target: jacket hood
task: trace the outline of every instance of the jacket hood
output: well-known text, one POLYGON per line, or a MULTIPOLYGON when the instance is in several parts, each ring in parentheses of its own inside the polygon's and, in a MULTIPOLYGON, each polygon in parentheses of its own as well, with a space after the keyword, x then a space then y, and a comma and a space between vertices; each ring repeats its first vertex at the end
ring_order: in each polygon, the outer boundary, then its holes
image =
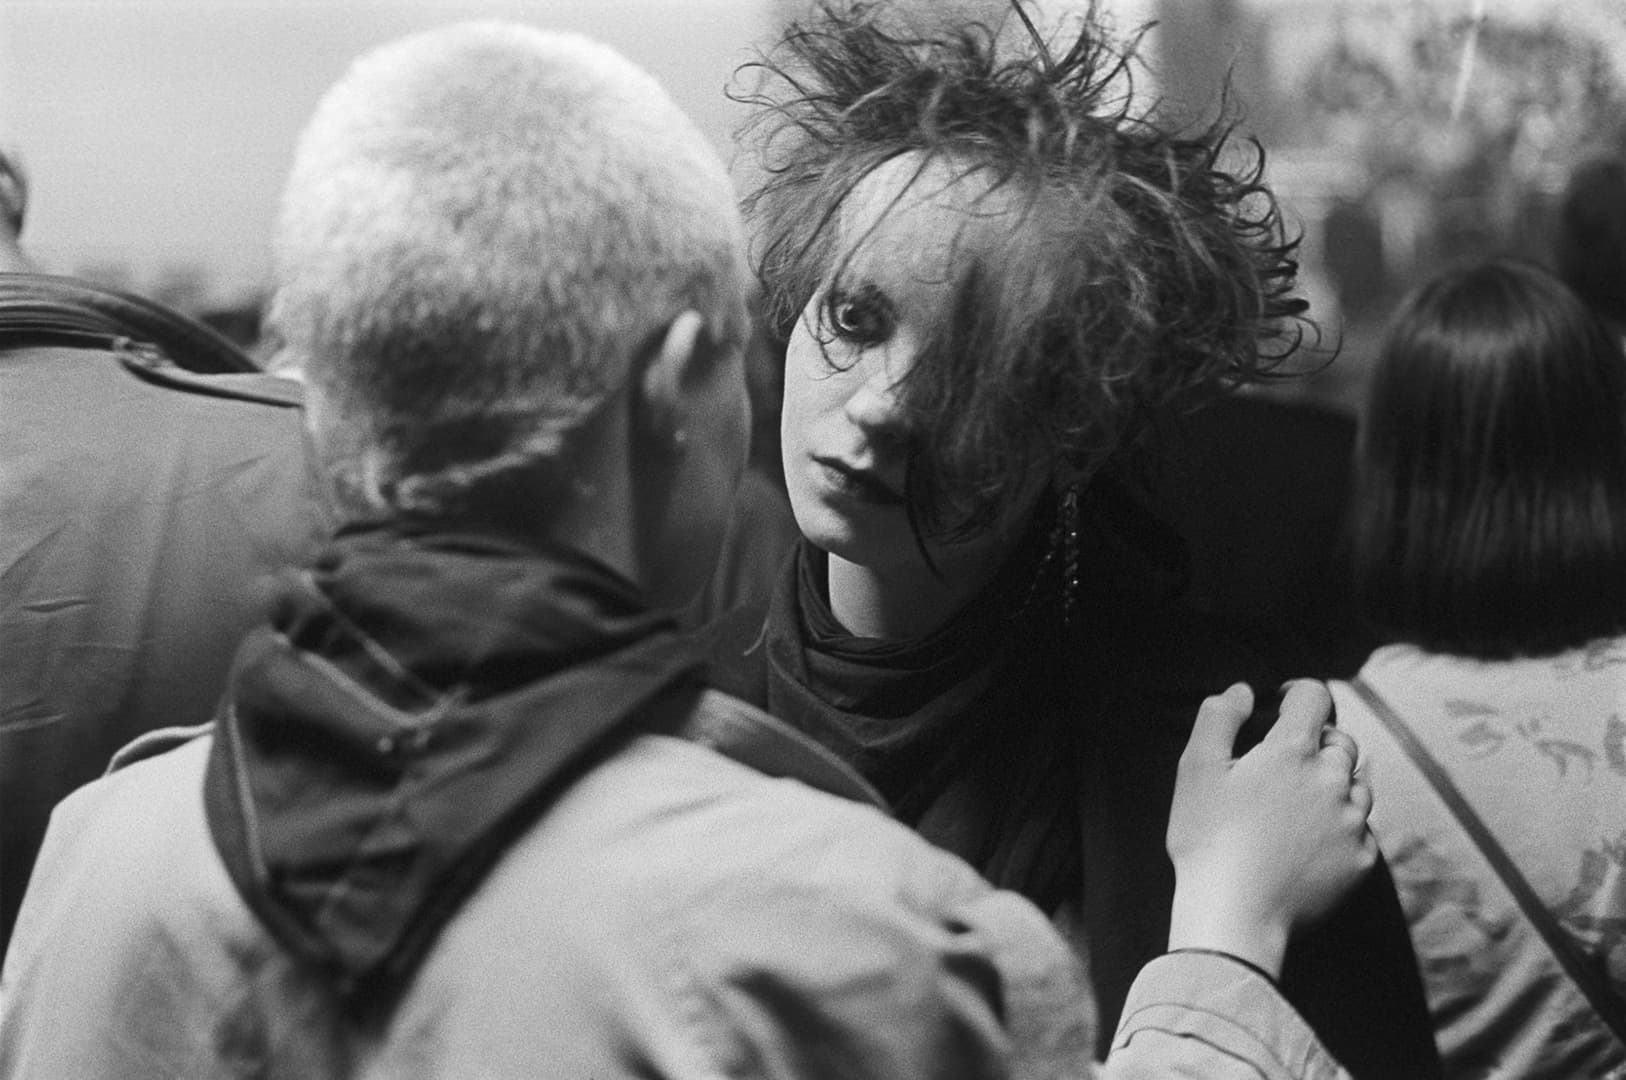
POLYGON ((517 834, 532 824, 578 772, 617 744, 618 736, 683 713, 699 691, 700 663, 669 617, 649 609, 636 587, 583 554, 494 534, 453 533, 397 525, 343 530, 308 570, 287 575, 279 585, 270 622, 244 641, 221 712, 204 788, 210 830, 236 888, 286 949, 329 972, 343 993, 353 996, 398 990, 460 904, 517 834))

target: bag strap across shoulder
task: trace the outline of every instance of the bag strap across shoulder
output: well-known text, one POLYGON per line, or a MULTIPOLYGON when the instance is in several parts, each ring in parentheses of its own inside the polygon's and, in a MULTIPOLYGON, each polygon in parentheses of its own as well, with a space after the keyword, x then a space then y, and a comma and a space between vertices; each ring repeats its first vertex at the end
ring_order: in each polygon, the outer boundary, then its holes
POLYGON ((1371 685, 1358 676, 1349 684, 1380 720, 1419 769, 1462 826, 1519 905, 1529 922, 1537 929, 1572 981, 1579 987, 1595 1011, 1622 1045, 1626 1047, 1626 1007, 1595 965, 1591 963, 1571 937, 1566 934, 1446 772, 1400 716, 1371 685))
POLYGON ((221 374, 259 371, 251 359, 225 336, 196 320, 149 299, 62 275, 0 272, 0 347, 30 344, 61 345, 82 348, 110 348, 125 340, 155 346, 178 366, 199 374, 221 374))

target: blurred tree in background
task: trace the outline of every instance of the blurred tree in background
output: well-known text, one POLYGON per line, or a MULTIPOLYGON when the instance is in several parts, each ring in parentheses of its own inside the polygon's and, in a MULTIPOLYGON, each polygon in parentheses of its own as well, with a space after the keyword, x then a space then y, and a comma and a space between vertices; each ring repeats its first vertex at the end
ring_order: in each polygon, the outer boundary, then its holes
POLYGON ((1329 218, 1326 255, 1349 317, 1385 310, 1398 294, 1454 258, 1513 252, 1544 260, 1551 248, 1554 205, 1575 165, 1600 152, 1626 150, 1626 11, 1580 0, 1548 4, 1391 3, 1333 8, 1334 34, 1295 95, 1302 104, 1289 140, 1324 145, 1346 164, 1329 218), (1366 269, 1354 264, 1374 253, 1382 265, 1366 269))

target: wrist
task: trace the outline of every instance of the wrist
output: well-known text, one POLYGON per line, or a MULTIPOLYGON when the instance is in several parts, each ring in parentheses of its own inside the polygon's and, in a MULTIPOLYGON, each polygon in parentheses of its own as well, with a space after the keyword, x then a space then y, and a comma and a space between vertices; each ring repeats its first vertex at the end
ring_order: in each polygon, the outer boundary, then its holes
POLYGON ((1223 953, 1254 967, 1272 981, 1279 979, 1289 936, 1288 927, 1280 921, 1259 917, 1244 906, 1228 903, 1222 895, 1212 891, 1184 890, 1177 888, 1171 919, 1168 947, 1171 952, 1188 950, 1223 953), (1196 896, 1182 896, 1186 892, 1197 892, 1196 896))
POLYGON ((1192 954, 1214 956, 1246 968, 1250 970, 1280 991, 1279 978, 1250 961, 1234 954, 1220 950, 1198 947, 1170 948, 1165 955, 1192 954))

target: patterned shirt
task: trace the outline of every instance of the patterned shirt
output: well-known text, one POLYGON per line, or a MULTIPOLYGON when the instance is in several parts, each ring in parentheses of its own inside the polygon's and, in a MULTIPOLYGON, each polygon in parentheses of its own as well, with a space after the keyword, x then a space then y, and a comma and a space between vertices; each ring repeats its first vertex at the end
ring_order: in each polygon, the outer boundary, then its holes
MULTIPOLYGON (((1382 696, 1444 769, 1561 926, 1626 996, 1626 638, 1617 638, 1551 657, 1488 662, 1391 645, 1375 651, 1360 676, 1382 696)), ((1447 1074, 1455 1078, 1626 1077, 1626 1053, 1558 962, 1473 842, 1385 726, 1346 684, 1333 685, 1339 726, 1355 736, 1375 800, 1370 823, 1393 872, 1409 922, 1447 1074)))

